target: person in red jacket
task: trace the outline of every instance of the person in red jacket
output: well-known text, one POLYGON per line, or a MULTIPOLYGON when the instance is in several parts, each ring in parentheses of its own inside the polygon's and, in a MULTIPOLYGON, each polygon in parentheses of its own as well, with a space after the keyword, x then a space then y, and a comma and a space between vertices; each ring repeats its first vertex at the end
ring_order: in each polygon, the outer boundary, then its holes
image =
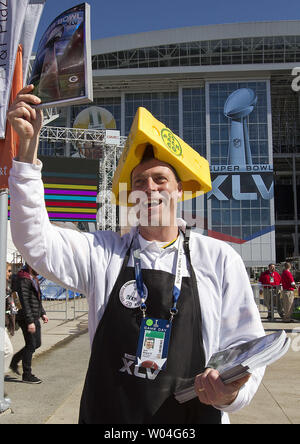
POLYGON ((275 295, 274 306, 277 306, 277 311, 282 318, 282 312, 280 300, 280 291, 281 277, 279 273, 275 269, 275 264, 270 263, 267 270, 261 273, 259 280, 263 287, 259 293, 264 295, 264 302, 267 307, 268 311, 268 315, 267 319, 272 319, 273 315, 271 307, 271 301, 272 293, 274 297, 275 295))
POLYGON ((290 271, 292 265, 288 262, 285 263, 285 268, 282 273, 281 277, 283 290, 282 295, 283 293, 283 322, 293 322, 291 316, 293 308, 294 298, 294 291, 296 286, 293 275, 290 271))

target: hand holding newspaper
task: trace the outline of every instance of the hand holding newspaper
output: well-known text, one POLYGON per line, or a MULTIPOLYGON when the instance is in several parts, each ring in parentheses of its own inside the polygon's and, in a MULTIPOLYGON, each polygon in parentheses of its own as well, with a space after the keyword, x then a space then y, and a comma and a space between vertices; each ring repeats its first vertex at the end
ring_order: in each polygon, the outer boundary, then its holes
MULTIPOLYGON (((288 350, 290 344, 290 340, 286 335, 285 331, 284 330, 258 338, 248 342, 237 345, 213 354, 207 364, 207 368, 212 368, 218 370, 224 384, 228 384, 243 377, 247 374, 251 373, 257 368, 269 365, 281 358, 288 350)), ((179 403, 183 403, 192 399, 197 396, 193 385, 175 393, 175 398, 179 403)))

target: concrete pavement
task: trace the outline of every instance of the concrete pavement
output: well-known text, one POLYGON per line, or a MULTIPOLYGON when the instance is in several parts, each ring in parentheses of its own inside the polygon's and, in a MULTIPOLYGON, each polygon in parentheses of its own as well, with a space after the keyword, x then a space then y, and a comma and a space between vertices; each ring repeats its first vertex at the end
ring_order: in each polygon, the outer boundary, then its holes
MULTIPOLYGON (((87 332, 88 328, 88 317, 87 313, 85 313, 73 320, 59 320, 49 319, 49 323, 45 324, 41 321, 42 329, 42 344, 40 348, 35 351, 34 358, 35 358, 41 354, 51 350, 51 348, 56 346, 63 341, 70 340, 75 336, 84 332, 87 332)), ((14 353, 21 349, 24 345, 24 340, 23 335, 20 328, 11 339, 12 345, 13 343, 14 353)), ((51 313, 46 315, 51 317, 51 313)))
MULTIPOLYGON (((263 319, 263 324, 267 334, 283 328, 291 338, 292 342, 289 352, 281 359, 267 368, 265 376, 261 385, 251 404, 237 413, 230 415, 231 424, 300 424, 300 385, 299 380, 300 358, 300 322, 285 324, 278 318, 273 322, 269 322, 263 319)), ((48 324, 44 325, 42 331, 42 347, 35 352, 35 357, 50 350, 58 345, 70 340, 80 334, 87 331, 87 313, 74 320, 69 321, 55 320, 50 319, 48 324)), ((60 404, 45 424, 76 424, 78 419, 78 410, 85 374, 82 374, 82 381, 75 386, 68 398, 61 405, 60 404)), ((15 351, 19 350, 24 343, 21 331, 18 331, 12 340, 15 351)))
POLYGON ((267 335, 283 328, 291 339, 291 345, 289 350, 285 356, 267 368, 262 382, 257 392, 250 405, 239 411, 230 415, 231 424, 300 424, 300 384, 299 380, 300 358, 300 322, 294 323, 284 323, 278 318, 273 322, 269 322, 263 319, 263 325, 267 335))
MULTIPOLYGON (((59 346, 62 346, 82 334, 88 332, 88 318, 87 313, 85 313, 73 320, 55 319, 50 319, 47 324, 42 323, 42 346, 34 352, 33 361, 33 373, 35 366, 34 360, 59 346)), ((15 353, 24 347, 24 337, 20 328, 11 339, 13 347, 15 353)), ((77 392, 78 403, 77 407, 73 405, 71 409, 68 410, 69 416, 66 418, 64 423, 76 423, 78 420, 78 414, 80 397, 81 393, 77 392)), ((18 376, 11 372, 6 377, 11 380, 5 383, 5 389, 9 394, 11 391, 11 381, 15 379, 17 383, 21 381, 21 376, 18 376)), ((17 407, 12 401, 11 409, 1 414, 0 415, 2 425, 6 422, 3 416, 7 416, 7 423, 10 423, 9 414, 17 407)), ((30 400, 28 400, 28 408, 34 410, 30 406, 30 400)), ((22 366, 20 362, 19 367, 20 372, 22 372, 22 366)), ((84 380, 85 374, 82 374, 82 381, 84 380)), ((51 316, 52 312, 48 315, 51 316)), ((88 364, 88 358, 86 360, 88 364)))

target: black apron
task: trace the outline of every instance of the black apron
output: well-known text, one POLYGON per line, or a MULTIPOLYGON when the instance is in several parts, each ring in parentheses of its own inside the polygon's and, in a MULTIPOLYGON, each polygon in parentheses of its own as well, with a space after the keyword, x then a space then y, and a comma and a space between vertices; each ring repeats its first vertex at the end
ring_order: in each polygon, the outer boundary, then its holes
MULTIPOLYGON (((119 298, 120 290, 125 283, 135 279, 134 267, 127 267, 130 254, 129 247, 120 273, 112 291, 104 314, 98 326, 93 342, 90 361, 81 400, 79 424, 221 424, 221 412, 213 407, 202 404, 197 398, 180 405, 174 397, 174 392, 192 385, 196 375, 204 371, 205 365, 205 355, 203 345, 201 311, 195 274, 191 264, 188 242, 190 230, 187 230, 184 243, 184 250, 189 262, 191 277, 183 277, 181 292, 177 306, 178 312, 173 321, 166 369, 161 371, 134 367, 142 315, 140 308, 130 309, 123 306, 119 298)), ((143 280, 148 290, 147 307, 147 317, 166 319, 170 319, 170 309, 173 305, 173 298, 172 294, 175 276, 165 271, 142 269, 143 280)))

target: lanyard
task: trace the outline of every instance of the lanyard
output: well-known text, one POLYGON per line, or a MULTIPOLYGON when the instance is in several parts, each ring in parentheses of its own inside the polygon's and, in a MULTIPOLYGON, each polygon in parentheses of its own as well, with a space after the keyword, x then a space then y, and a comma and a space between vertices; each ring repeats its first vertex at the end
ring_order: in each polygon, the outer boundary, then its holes
MULTIPOLYGON (((176 267, 175 282, 173 288, 173 305, 170 310, 170 321, 171 323, 174 317, 178 312, 177 304, 181 291, 183 268, 183 259, 184 255, 183 244, 183 234, 180 230, 176 267)), ((142 275, 140 252, 141 251, 137 232, 134 243, 135 243, 135 247, 133 253, 135 273, 135 277, 138 294, 140 298, 141 302, 140 309, 142 310, 144 319, 146 317, 146 313, 147 307, 145 303, 144 287, 142 275)))

